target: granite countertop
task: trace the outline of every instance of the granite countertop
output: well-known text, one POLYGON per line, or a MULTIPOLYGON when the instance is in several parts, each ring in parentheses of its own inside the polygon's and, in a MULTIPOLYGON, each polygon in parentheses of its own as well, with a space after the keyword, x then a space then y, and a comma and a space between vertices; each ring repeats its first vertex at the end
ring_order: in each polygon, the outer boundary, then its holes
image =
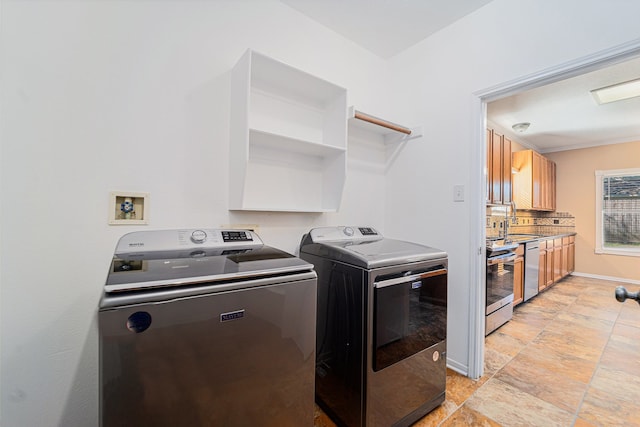
POLYGON ((508 236, 506 241, 510 241, 520 243, 525 243, 530 241, 541 240, 553 239, 558 238, 577 235, 576 231, 563 233, 546 235, 517 234, 515 233, 508 236))

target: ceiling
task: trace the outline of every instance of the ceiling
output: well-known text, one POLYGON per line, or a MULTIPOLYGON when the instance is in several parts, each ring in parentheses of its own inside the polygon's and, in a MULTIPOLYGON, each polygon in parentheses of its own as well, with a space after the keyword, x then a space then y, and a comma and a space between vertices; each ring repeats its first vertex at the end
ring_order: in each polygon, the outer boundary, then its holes
MULTIPOLYGON (((590 94, 591 90, 621 82, 640 78, 640 59, 634 59, 585 74, 529 90, 489 103, 487 109, 487 120, 524 145, 544 153, 607 144, 640 140, 640 97, 598 106, 590 94), (519 122, 531 122, 529 129, 523 133, 511 132, 511 126, 519 122)), ((409 48, 434 33, 491 2, 490 0, 281 0, 280 1, 382 58, 389 58, 409 48)))
POLYGON ((517 140, 541 152, 549 152, 640 140, 640 97, 598 105, 589 91, 618 83, 640 78, 640 57, 568 79, 549 84, 489 103, 487 107, 487 120, 501 128, 517 140), (521 134, 512 130, 512 125, 521 122, 531 122, 529 129, 521 134))
POLYGON ((493 0, 279 0, 289 6, 379 56, 387 59, 403 51, 445 27, 491 2, 493 0))

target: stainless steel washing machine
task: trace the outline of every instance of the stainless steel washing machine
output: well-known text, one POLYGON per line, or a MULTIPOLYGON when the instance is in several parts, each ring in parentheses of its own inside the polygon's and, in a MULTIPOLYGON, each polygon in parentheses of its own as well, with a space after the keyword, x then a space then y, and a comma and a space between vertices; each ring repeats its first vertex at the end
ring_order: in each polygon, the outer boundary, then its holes
POLYGON ((265 245, 256 233, 250 231, 201 229, 197 230, 170 230, 128 233, 118 242, 99 307, 100 417, 102 426, 226 426, 313 425, 316 300, 316 276, 312 265, 292 255, 265 245))
POLYGON ((316 401, 339 426, 409 426, 442 403, 445 398, 446 375, 447 254, 441 250, 408 242, 385 238, 372 227, 324 227, 313 229, 302 238, 299 257, 314 264, 318 277, 318 289, 316 379, 316 401))

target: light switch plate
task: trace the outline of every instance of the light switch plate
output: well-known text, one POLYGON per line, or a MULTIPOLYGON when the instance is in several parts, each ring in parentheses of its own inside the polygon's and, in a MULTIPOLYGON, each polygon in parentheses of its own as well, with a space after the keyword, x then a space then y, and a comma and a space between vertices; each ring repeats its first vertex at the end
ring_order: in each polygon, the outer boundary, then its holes
POLYGON ((454 185, 453 190, 453 201, 456 202, 463 202, 464 200, 464 185, 454 185))

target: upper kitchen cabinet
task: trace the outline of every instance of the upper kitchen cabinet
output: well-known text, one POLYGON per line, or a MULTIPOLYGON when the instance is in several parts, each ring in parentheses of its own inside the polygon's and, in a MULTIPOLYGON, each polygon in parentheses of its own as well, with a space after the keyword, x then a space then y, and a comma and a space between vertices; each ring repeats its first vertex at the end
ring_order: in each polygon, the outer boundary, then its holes
POLYGON ((345 89, 251 50, 247 50, 232 71, 231 87, 230 162, 229 210, 312 212, 337 212, 341 202, 346 172, 347 111, 347 93, 345 89))
POLYGON ((516 171, 513 177, 513 194, 514 200, 518 209, 523 209, 545 211, 555 211, 556 207, 556 187, 555 183, 556 179, 556 164, 533 150, 523 150, 525 151, 514 152, 512 157, 513 167, 516 171))
POLYGON ((487 129, 487 204, 509 204, 512 200, 512 173, 511 140, 491 129, 487 129))

